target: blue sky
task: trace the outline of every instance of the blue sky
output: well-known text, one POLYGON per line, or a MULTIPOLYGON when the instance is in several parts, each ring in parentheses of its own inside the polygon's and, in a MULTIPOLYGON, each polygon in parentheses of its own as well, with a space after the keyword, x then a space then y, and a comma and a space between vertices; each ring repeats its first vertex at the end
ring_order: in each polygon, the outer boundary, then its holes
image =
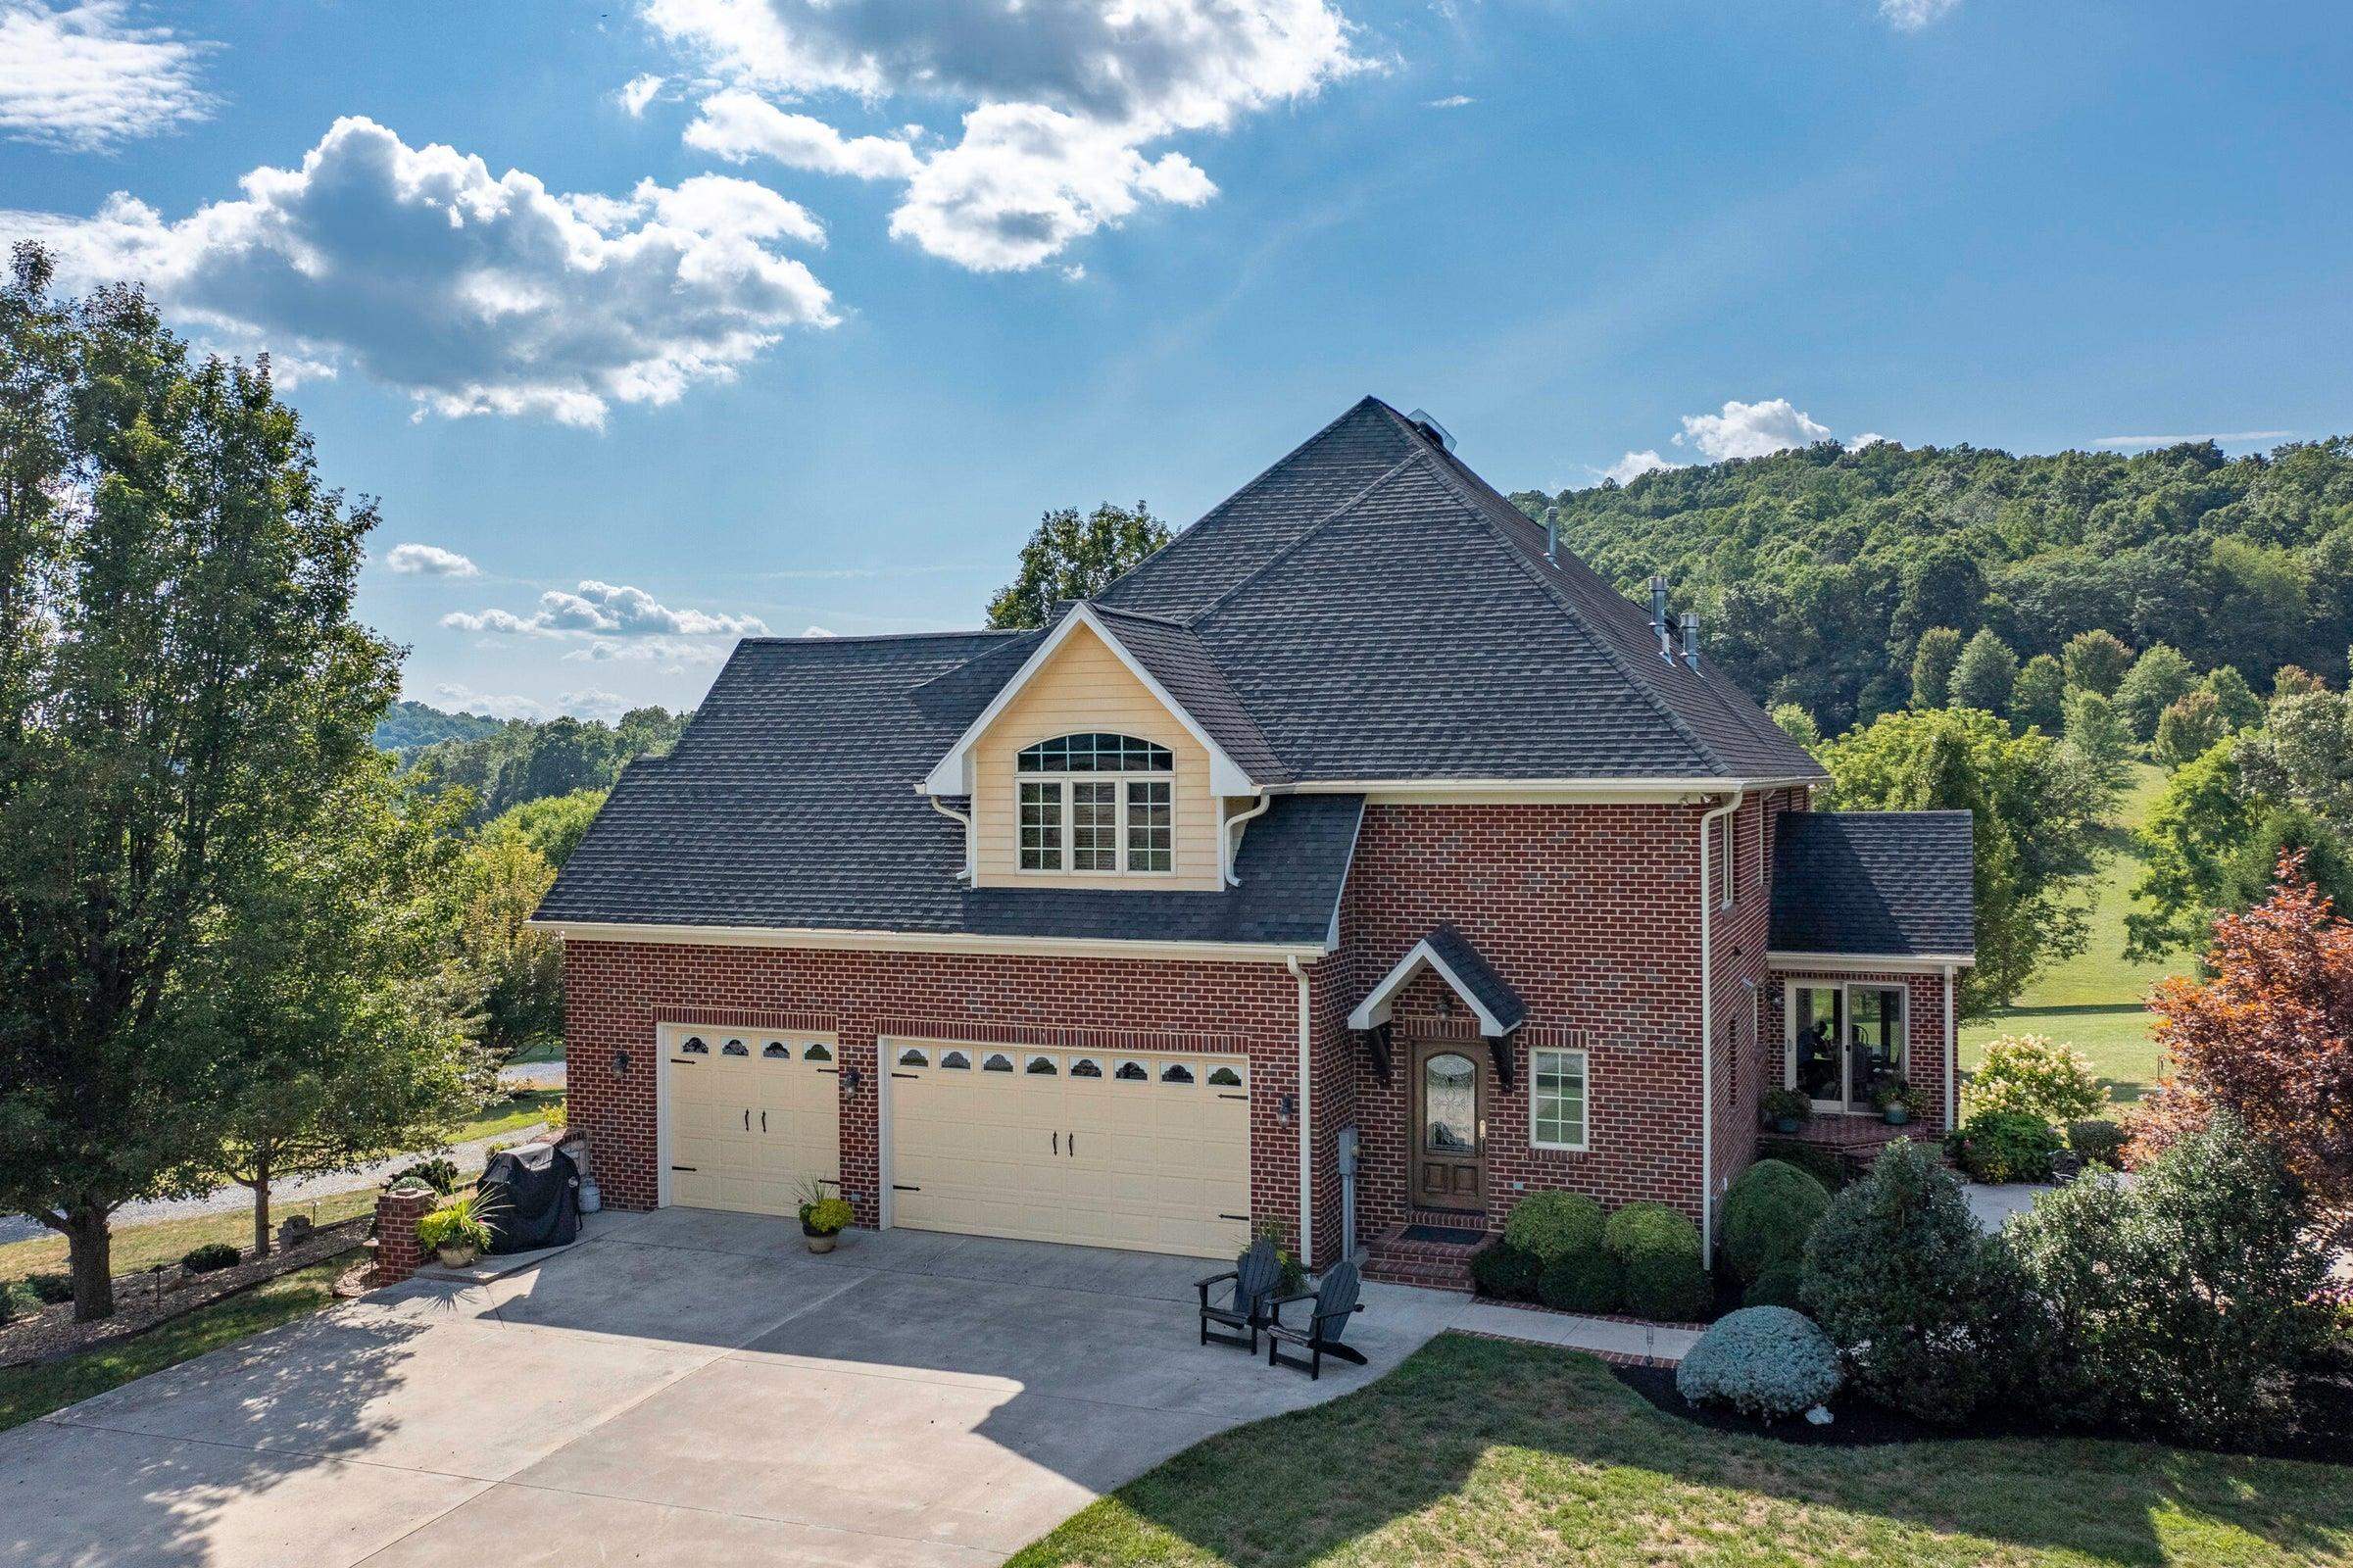
POLYGON ((1635 455, 1688 463, 1828 433, 2035 451, 2215 432, 2241 449, 2351 429, 2353 38, 2339 6, 1926 0, 1033 0, 1021 7, 941 0, 637 0, 485 7, 0 0, 0 233, 48 237, 74 277, 140 275, 192 336, 228 351, 272 350, 331 481, 383 503, 362 614, 407 646, 410 696, 505 713, 693 703, 739 630, 849 634, 973 625, 1043 507, 1139 499, 1184 523, 1366 391, 1431 411, 1503 488, 1590 483, 1635 455))

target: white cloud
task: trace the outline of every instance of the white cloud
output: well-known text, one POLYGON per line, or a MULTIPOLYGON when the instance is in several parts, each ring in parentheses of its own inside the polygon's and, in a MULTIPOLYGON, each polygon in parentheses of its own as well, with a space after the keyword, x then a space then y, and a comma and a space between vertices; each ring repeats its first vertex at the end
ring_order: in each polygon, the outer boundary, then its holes
POLYGON ((404 543, 394 547, 383 559, 384 567, 398 574, 463 578, 478 575, 478 566, 466 556, 435 546, 419 543, 404 543))
POLYGON ((907 0, 646 0, 648 22, 734 85, 709 99, 688 136, 692 143, 737 161, 757 153, 805 169, 906 181, 907 197, 892 218, 893 234, 978 270, 1040 266, 1082 236, 1120 222, 1146 203, 1197 206, 1216 193, 1212 180, 1183 154, 1149 149, 1178 131, 1223 131, 1246 114, 1313 96, 1328 82, 1371 67, 1350 50, 1350 25, 1328 0, 1025 0, 1019 4, 931 6, 907 0), (965 106, 959 142, 928 154, 901 137, 846 136, 827 122, 774 106, 821 94, 854 96, 867 106, 901 95, 965 106))
POLYGON ((1899 30, 1916 30, 1932 24, 1957 8, 1960 0, 1879 0, 1879 11, 1883 18, 1899 30))
POLYGON ((622 641, 600 638, 588 641, 562 656, 565 662, 662 662, 675 668, 691 665, 717 663, 728 650, 724 644, 656 635, 622 641))
POLYGON ((205 206, 177 221, 120 192, 90 220, 0 211, 0 234, 44 238, 73 281, 138 278, 161 304, 244 345, 352 366, 410 394, 421 415, 539 415, 581 425, 601 424, 612 403, 670 403, 701 382, 728 379, 790 327, 833 324, 832 297, 801 262, 776 253, 778 240, 820 241, 823 231, 805 210, 754 182, 705 174, 671 189, 644 180, 626 197, 557 194, 520 170, 494 176, 483 161, 439 144, 414 149, 373 121, 340 119, 296 170, 259 168, 242 178, 243 197, 205 206))
POLYGON ((570 634, 605 637, 762 635, 767 629, 759 617, 675 609, 663 605, 640 588, 588 579, 578 583, 578 592, 552 590, 542 593, 537 611, 525 617, 500 609, 452 612, 442 617, 442 624, 456 629, 513 635, 561 636, 570 634))
POLYGON ((434 685, 431 697, 433 704, 455 711, 477 713, 504 720, 516 718, 539 722, 562 715, 612 723, 640 704, 622 696, 593 688, 561 694, 552 704, 517 694, 494 694, 478 692, 459 682, 434 685))
POLYGON ((647 108, 659 94, 667 79, 660 74, 642 74, 633 77, 615 92, 615 96, 626 113, 633 118, 641 118, 647 108))
POLYGON ((1428 108, 1445 110, 1471 106, 1477 102, 1476 98, 1463 94, 1453 94, 1430 100, 1425 104, 1428 108))
POLYGON ((216 45, 180 37, 167 26, 139 24, 123 0, 93 0, 63 7, 36 0, 0 0, 0 132, 11 139, 82 152, 101 152, 209 117, 217 101, 199 85, 198 61, 216 45))
POLYGON ((1692 445, 1710 460, 1759 457, 1827 438, 1831 430, 1792 406, 1786 398, 1749 403, 1727 401, 1719 415, 1687 416, 1682 418, 1683 430, 1673 438, 1675 445, 1692 445))
POLYGON ((1665 458, 1655 450, 1627 451, 1616 463, 1600 470, 1602 476, 1624 485, 1647 472, 1672 469, 1684 466, 1665 458))
POLYGON ((922 166, 916 151, 902 139, 878 136, 846 137, 838 130, 813 117, 786 112, 754 93, 733 87, 704 99, 699 115, 683 134, 687 143, 737 165, 761 155, 791 168, 866 179, 912 179, 922 166))
POLYGON ((1849 450, 1859 450, 1877 444, 1888 443, 1889 438, 1876 432, 1864 432, 1848 439, 1843 444, 1849 450))
POLYGON ((2111 436, 2097 438, 2095 445, 2108 448, 2150 448, 2206 442, 2222 444, 2271 442, 2289 439, 2296 433, 2288 430, 2250 430, 2252 431, 2111 436))
POLYGON ((805 638, 833 638, 836 634, 824 627, 812 624, 806 628, 802 635, 805 638))

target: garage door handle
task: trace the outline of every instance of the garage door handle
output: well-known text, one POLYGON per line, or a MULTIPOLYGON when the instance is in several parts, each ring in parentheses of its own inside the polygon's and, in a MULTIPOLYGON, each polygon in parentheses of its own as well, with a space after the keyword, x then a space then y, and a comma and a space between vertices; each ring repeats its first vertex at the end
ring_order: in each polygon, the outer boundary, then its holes
POLYGON ((749 1132, 751 1112, 747 1106, 744 1113, 744 1129, 749 1132))
POLYGON ((760 1124, 763 1135, 767 1130, 767 1118, 764 1109, 760 1112, 760 1124))
POLYGON ((1070 1155, 1075 1156, 1075 1131, 1068 1136, 1068 1152, 1070 1155))
POLYGON ((1060 1135, 1056 1132, 1052 1135, 1053 1141, 1053 1151, 1057 1156, 1060 1152, 1059 1143, 1060 1135))

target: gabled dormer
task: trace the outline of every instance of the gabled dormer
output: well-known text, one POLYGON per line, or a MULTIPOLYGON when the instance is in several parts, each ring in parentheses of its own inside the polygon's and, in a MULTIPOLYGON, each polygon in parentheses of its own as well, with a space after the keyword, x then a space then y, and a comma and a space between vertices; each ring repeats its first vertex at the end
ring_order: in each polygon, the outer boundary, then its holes
POLYGON ((1081 604, 1066 611, 918 787, 967 822, 967 874, 975 887, 1215 890, 1228 884, 1238 821, 1255 807, 1276 770, 1258 734, 1191 632, 1172 621, 1081 604))

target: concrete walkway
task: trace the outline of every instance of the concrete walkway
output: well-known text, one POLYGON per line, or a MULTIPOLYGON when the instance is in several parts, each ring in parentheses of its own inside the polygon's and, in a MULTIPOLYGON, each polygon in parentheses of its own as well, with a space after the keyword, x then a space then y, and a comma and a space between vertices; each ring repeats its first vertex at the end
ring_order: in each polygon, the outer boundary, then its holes
POLYGON ((428 1564, 994 1564, 1097 1495, 1220 1429, 1339 1396, 1387 1371, 1433 1334, 1451 1327, 1635 1353, 1676 1353, 1693 1336, 1515 1309, 1439 1293, 1371 1285, 1350 1339, 1372 1357, 1369 1370, 1329 1363, 1320 1383, 1197 1341, 1191 1281, 1215 1267, 1201 1261, 901 1231, 851 1234, 831 1257, 810 1256, 791 1221, 671 1209, 646 1216, 594 1216, 584 1242, 529 1270, 481 1285, 419 1279, 181 1365, 0 1436, 0 1561, 12 1565, 398 1568, 428 1564))

